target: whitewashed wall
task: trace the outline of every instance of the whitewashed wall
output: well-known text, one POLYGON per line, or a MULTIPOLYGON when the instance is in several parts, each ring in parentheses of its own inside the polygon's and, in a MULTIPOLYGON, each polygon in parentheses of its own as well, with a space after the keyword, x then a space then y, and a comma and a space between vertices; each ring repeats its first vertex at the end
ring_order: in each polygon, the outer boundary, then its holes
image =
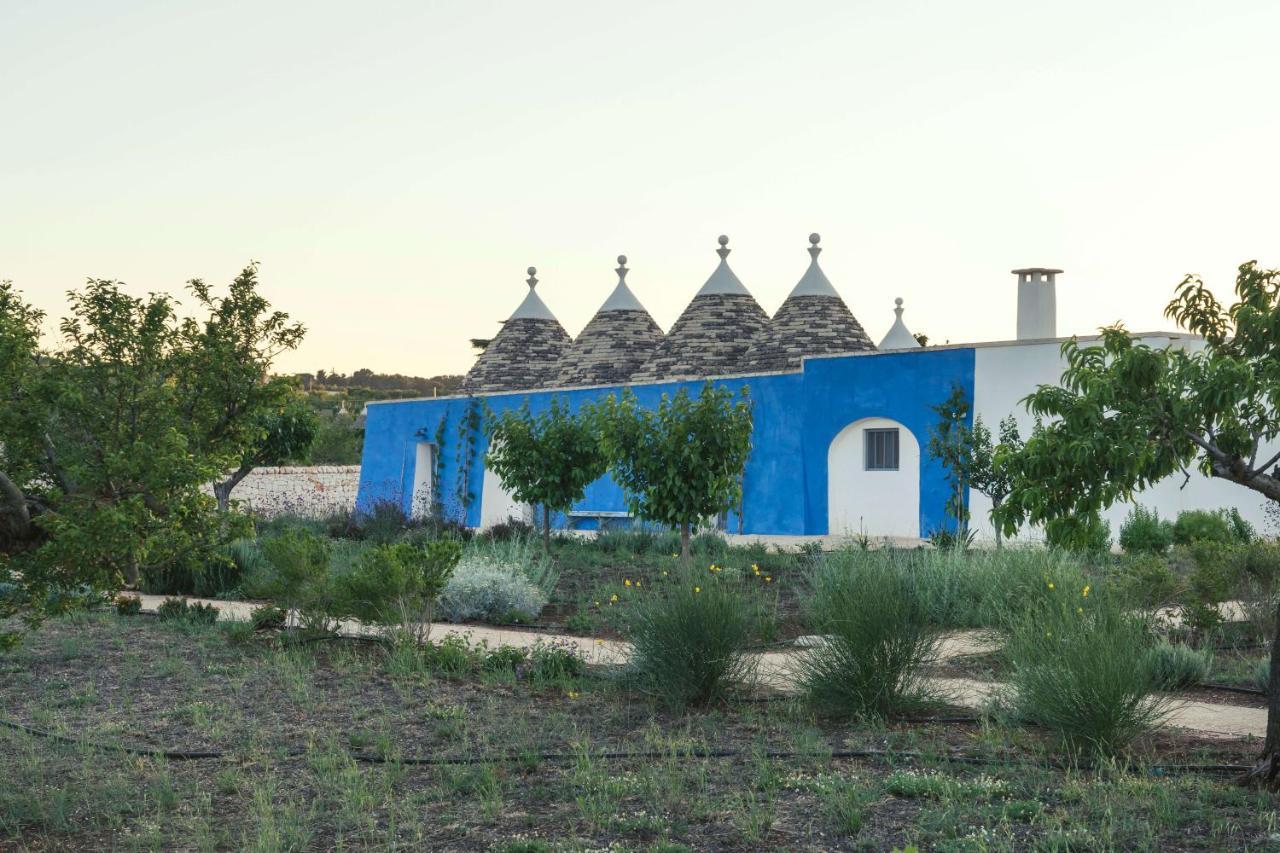
MULTIPOLYGON (((1060 341, 977 345, 975 352, 974 412, 996 437, 999 421, 1011 414, 1015 416, 1024 439, 1030 435, 1034 419, 1020 402, 1040 384, 1057 385, 1065 366, 1060 356, 1060 341)), ((1162 481, 1137 496, 1136 503, 1158 510, 1162 518, 1173 519, 1182 510, 1234 507, 1260 532, 1265 532, 1264 498, 1240 486, 1224 481, 1205 477, 1193 471, 1189 481, 1179 474, 1162 481)), ((984 495, 970 491, 971 525, 980 538, 994 538, 994 529, 990 521, 991 502, 984 495)), ((1197 348, 1203 345, 1199 338, 1175 334, 1143 336, 1142 342, 1152 347, 1175 346, 1197 348)), ((1128 504, 1114 506, 1102 515, 1111 525, 1113 539, 1118 537, 1120 527, 1130 509, 1128 504)), ((1042 539, 1044 534, 1038 530, 1024 530, 1020 538, 1029 540, 1042 539)), ((1267 457, 1280 448, 1268 448, 1267 457)))
POLYGON ((359 481, 360 465, 347 466, 271 467, 258 467, 236 486, 231 496, 233 500, 265 516, 288 514, 312 517, 321 517, 354 510, 359 481))

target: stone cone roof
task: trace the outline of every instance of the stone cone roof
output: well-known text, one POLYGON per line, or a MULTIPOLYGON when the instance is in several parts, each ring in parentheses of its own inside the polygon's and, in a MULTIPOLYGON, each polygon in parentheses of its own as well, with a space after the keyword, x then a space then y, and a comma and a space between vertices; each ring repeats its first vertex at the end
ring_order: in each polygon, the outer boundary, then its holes
POLYGON ((539 389, 555 384, 559 360, 571 342, 567 333, 534 291, 536 283, 535 268, 529 268, 529 294, 478 358, 463 380, 462 390, 468 392, 486 392, 539 389))
POLYGON ((746 369, 750 372, 789 371, 801 369, 803 357, 875 350, 875 345, 826 277, 818 263, 818 234, 810 236, 810 264, 804 275, 771 320, 749 355, 746 369))
POLYGON ((609 385, 626 385, 635 372, 648 360, 664 337, 661 329, 632 293, 624 280, 627 272, 625 256, 619 256, 618 281, 614 291, 562 356, 558 368, 556 386, 609 385))
POLYGON ((720 236, 720 264, 679 318, 645 365, 633 374, 631 382, 656 381, 684 378, 702 378, 743 373, 746 355, 768 322, 767 315, 727 265, 727 237, 720 236))

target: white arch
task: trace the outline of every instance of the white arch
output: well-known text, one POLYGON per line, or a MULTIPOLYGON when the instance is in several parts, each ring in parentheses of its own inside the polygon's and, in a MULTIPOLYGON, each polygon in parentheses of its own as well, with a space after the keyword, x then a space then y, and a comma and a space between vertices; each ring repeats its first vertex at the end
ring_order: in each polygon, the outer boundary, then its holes
POLYGON ((848 535, 862 533, 874 537, 920 538, 920 445, 913 433, 901 423, 885 418, 864 418, 848 425, 832 440, 828 452, 828 530, 831 535, 848 535), (899 434, 899 464, 897 470, 867 470, 865 431, 869 429, 897 429, 899 434))

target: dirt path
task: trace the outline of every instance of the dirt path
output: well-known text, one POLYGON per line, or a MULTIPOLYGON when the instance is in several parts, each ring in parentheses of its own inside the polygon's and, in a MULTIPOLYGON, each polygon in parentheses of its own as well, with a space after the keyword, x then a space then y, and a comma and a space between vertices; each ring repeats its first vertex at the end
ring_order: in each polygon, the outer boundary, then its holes
MULTIPOLYGON (((486 642, 491 648, 504 645, 528 649, 540 642, 571 646, 590 664, 623 664, 629 655, 629 646, 625 642, 484 626, 431 623, 429 636, 436 640, 451 635, 465 636, 473 643, 486 642)), ((1233 738, 1246 736, 1264 737, 1266 724, 1266 709, 1188 700, 1176 700, 1166 721, 1167 725, 1208 735, 1233 738)), ((931 685, 954 704, 975 709, 982 708, 1001 687, 1001 683, 950 677, 930 678, 931 685)), ((758 654, 758 675, 764 683, 785 690, 793 689, 794 672, 791 663, 794 651, 771 651, 758 654)), ((966 631, 947 634, 941 642, 939 656, 941 660, 963 655, 986 653, 997 647, 985 632, 966 631)), ((235 621, 247 621, 256 604, 247 602, 189 598, 189 602, 208 603, 219 610, 220 618, 235 621)), ((351 619, 342 623, 340 633, 355 636, 375 635, 378 630, 351 619)), ((154 612, 166 596, 140 595, 143 611, 154 612)), ((800 637, 796 642, 800 648, 821 641, 817 637, 800 637)))

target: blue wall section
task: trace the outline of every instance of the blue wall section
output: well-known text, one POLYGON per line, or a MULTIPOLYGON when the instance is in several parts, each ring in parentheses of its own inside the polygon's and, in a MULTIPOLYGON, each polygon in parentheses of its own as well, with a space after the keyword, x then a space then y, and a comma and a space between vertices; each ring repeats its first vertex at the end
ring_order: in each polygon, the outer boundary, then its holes
MULTIPOLYGON (((935 416, 931 410, 958 384, 972 399, 974 380, 974 350, 961 348, 813 359, 798 373, 715 380, 734 392, 746 387, 753 406, 753 449, 745 471, 742 517, 730 512, 726 530, 751 534, 814 535, 827 533, 827 451, 832 440, 846 425, 866 417, 890 417, 912 430, 921 446, 920 530, 924 533, 944 524, 947 493, 945 470, 924 451, 935 416)), ((483 427, 474 431, 470 465, 464 465, 468 451, 460 429, 470 410, 489 408, 496 412, 519 407, 526 399, 534 413, 544 410, 553 396, 564 400, 574 411, 619 389, 589 389, 398 401, 369 404, 357 508, 367 513, 379 501, 392 501, 408 512, 412 496, 416 443, 439 441, 439 486, 444 514, 472 526, 479 526, 486 438, 483 427)), ((627 504, 620 488, 607 476, 592 484, 575 510, 624 511, 627 504)), ((703 382, 679 382, 632 386, 641 405, 654 406, 662 395, 686 386, 695 395, 703 382)))

